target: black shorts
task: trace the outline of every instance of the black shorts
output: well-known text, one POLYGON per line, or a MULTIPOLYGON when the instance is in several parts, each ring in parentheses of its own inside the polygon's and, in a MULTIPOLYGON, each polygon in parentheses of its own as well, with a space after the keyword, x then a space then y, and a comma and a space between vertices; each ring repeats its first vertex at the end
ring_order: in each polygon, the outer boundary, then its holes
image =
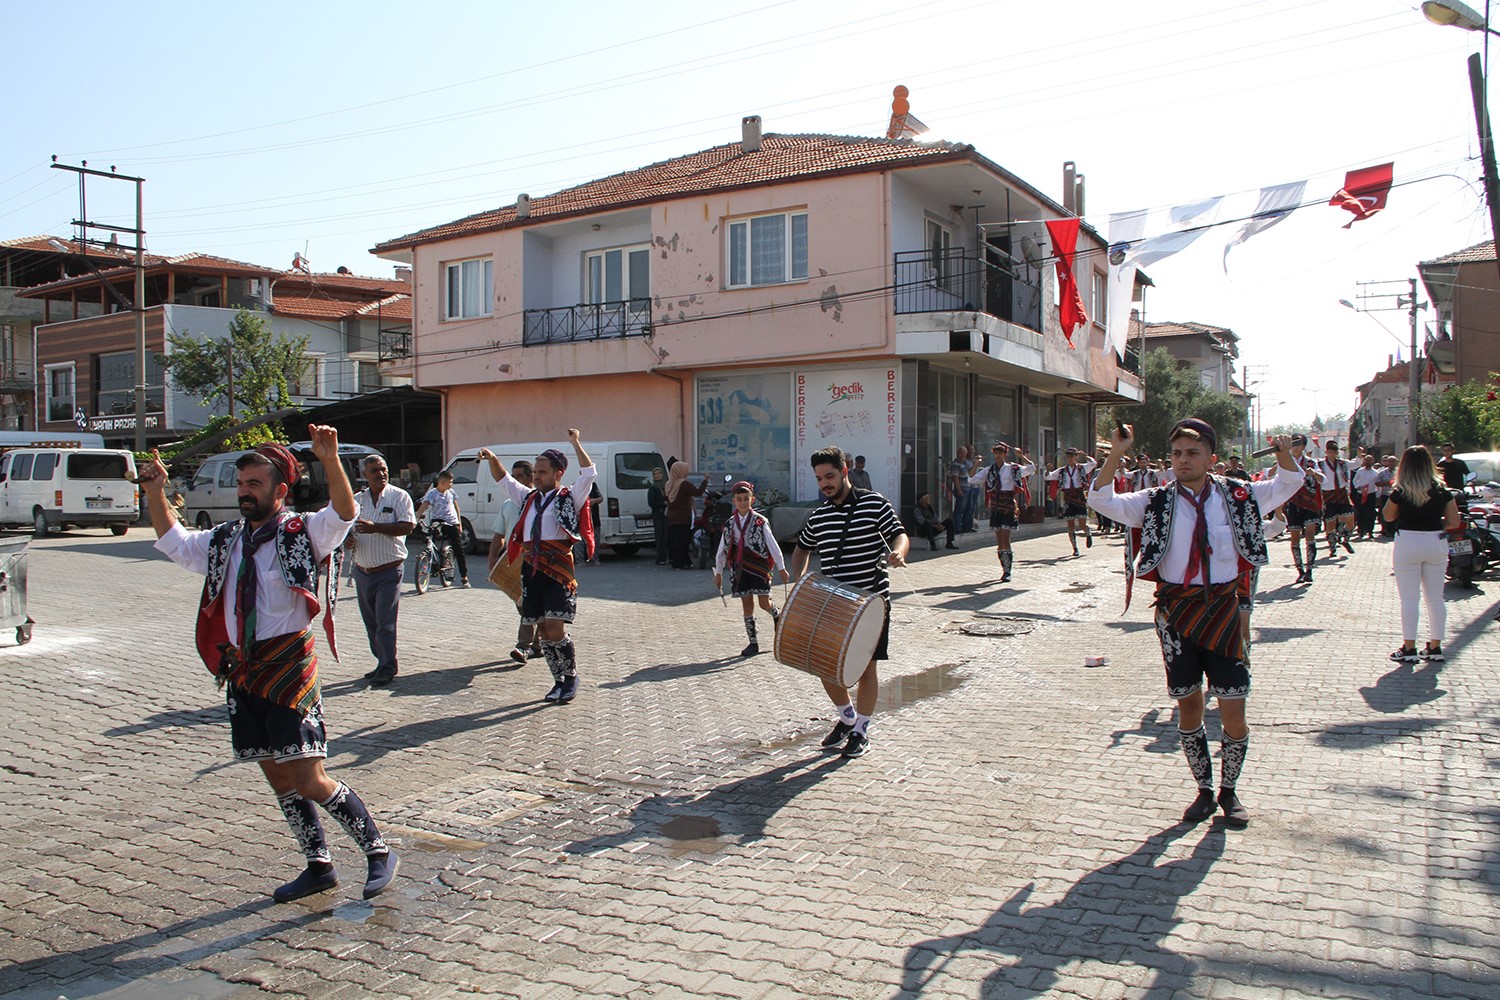
POLYGON ((884 617, 882 629, 873 657, 876 661, 889 659, 888 651, 890 624, 890 603, 888 598, 882 598, 884 609, 884 617))
POLYGON ((1302 530, 1308 526, 1319 527, 1324 519, 1321 510, 1309 510, 1289 504, 1285 508, 1286 517, 1289 530, 1302 530))
POLYGON ((1158 612, 1156 625, 1162 648, 1169 696, 1176 700, 1190 696, 1201 689, 1205 675, 1208 681, 1207 694, 1222 700, 1245 699, 1250 691, 1251 681, 1248 658, 1233 659, 1193 643, 1167 624, 1165 618, 1158 612))
POLYGON ((1089 509, 1086 503, 1076 503, 1072 501, 1065 501, 1062 516, 1069 519, 1080 518, 1087 518, 1089 515, 1089 509))
POLYGON ((1007 513, 992 507, 989 514, 989 526, 991 530, 1015 530, 1019 525, 1018 515, 1014 509, 1007 513))
POLYGON ((534 625, 546 620, 557 620, 570 623, 575 620, 577 601, 576 590, 571 590, 556 579, 544 573, 534 571, 531 563, 525 563, 521 573, 522 596, 519 608, 522 624, 534 625))
POLYGON ((765 576, 743 570, 733 570, 731 596, 756 596, 769 595, 771 591, 771 580, 765 576))
POLYGON ((1324 519, 1330 519, 1344 515, 1353 515, 1355 511, 1354 506, 1349 503, 1341 503, 1329 502, 1324 504, 1324 519))
POLYGON ((236 759, 243 761, 273 760, 278 763, 309 758, 327 757, 327 737, 323 719, 321 700, 317 701, 305 716, 293 709, 282 706, 229 684, 226 688, 226 699, 229 715, 232 748, 236 759))

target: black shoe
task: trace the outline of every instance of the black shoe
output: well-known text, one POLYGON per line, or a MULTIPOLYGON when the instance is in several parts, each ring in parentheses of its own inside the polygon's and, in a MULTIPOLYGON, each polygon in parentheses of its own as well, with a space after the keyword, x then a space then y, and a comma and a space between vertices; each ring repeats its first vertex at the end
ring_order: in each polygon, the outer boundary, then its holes
POLYGON ((556 701, 560 704, 570 703, 577 695, 579 684, 579 676, 575 673, 565 677, 560 685, 556 701))
POLYGON ((338 884, 337 871, 330 865, 322 870, 315 870, 311 865, 292 881, 273 890, 273 899, 277 902, 288 902, 331 889, 338 884))
POLYGON ((1299 570, 1296 580, 1294 581, 1294 585, 1300 585, 1307 581, 1307 575, 1305 570, 1299 570))
POLYGON ((1192 824, 1197 824, 1209 818, 1216 812, 1217 806, 1213 792, 1208 789, 1200 789, 1195 799, 1184 812, 1182 822, 1192 824))
POLYGON ((1341 539, 1341 543, 1345 549, 1349 554, 1353 554, 1353 549, 1349 538, 1346 536, 1341 539))
POLYGON ((948 541, 945 546, 946 549, 958 549, 959 547, 952 541, 948 541))
POLYGON ((1431 662, 1440 662, 1445 660, 1445 656, 1440 644, 1435 647, 1430 646, 1423 649, 1420 655, 1422 659, 1431 662))
POLYGON ((1224 814, 1226 825, 1233 829, 1244 829, 1249 825, 1250 817, 1247 809, 1238 799, 1234 789, 1221 789, 1218 798, 1218 803, 1224 814))
POLYGON ((542 658, 544 653, 540 646, 532 646, 527 652, 527 658, 530 659, 542 658))
POLYGON ((869 739, 864 733, 856 732, 850 732, 841 754, 842 758, 856 758, 865 755, 869 749, 869 739))
POLYGON ((1392 652, 1388 657, 1392 662, 1407 663, 1415 663, 1419 661, 1420 656, 1416 648, 1408 649, 1403 646, 1392 652))
POLYGON ((554 702, 558 700, 563 688, 563 682, 558 680, 544 697, 545 701, 554 702))
POLYGON ((1093 538, 1091 534, 1086 534, 1085 539, 1085 543, 1087 549, 1092 547, 1093 538))
POLYGON ((511 649, 509 655, 510 659, 519 664, 524 664, 527 660, 527 653, 519 647, 511 649))
POLYGON ((374 680, 380 673, 379 668, 377 668, 368 672, 364 675, 364 679, 369 680, 374 680))
POLYGON ((399 857, 392 851, 388 850, 384 853, 369 855, 367 880, 363 892, 363 898, 367 900, 373 898, 389 888, 400 867, 399 857))
POLYGON ((853 731, 853 726, 840 720, 835 726, 821 741, 822 747, 826 749, 835 747, 844 742, 849 734, 853 731))
POLYGON ((757 642, 753 641, 743 648, 740 655, 744 657, 759 655, 760 649, 757 642))
POLYGON ((999 582, 1003 584, 1011 581, 1011 577, 1009 573, 1004 573, 999 582))
POLYGON ((1080 554, 1075 543, 1072 547, 1072 555, 1077 558, 1080 554))
POLYGON ((396 678, 397 672, 393 670, 389 671, 377 670, 370 677, 370 687, 382 687, 389 686, 396 678))

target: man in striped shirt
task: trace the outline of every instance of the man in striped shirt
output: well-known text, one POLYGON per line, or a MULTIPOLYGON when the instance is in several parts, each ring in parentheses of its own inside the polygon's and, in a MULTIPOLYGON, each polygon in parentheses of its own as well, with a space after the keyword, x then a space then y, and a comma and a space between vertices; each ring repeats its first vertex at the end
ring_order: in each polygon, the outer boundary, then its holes
POLYGON ((810 462, 825 501, 812 512, 796 537, 792 557, 792 577, 799 578, 806 572, 812 552, 818 552, 823 575, 879 595, 884 605, 885 620, 875 653, 858 682, 855 701, 852 705, 848 688, 824 680, 825 690, 839 711, 839 721, 821 743, 827 749, 844 742, 842 757, 859 757, 868 751, 868 724, 878 701, 879 685, 876 661, 887 658, 890 614, 886 565, 905 566, 910 539, 888 500, 874 491, 856 490, 849 481, 848 457, 836 446, 814 452, 810 462))

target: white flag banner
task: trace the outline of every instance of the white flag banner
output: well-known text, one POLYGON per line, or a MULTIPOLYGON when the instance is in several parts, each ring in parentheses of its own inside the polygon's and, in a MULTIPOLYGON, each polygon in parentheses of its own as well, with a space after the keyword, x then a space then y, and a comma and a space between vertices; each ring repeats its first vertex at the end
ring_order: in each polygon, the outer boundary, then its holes
POLYGON ((1144 237, 1149 210, 1140 210, 1136 211, 1112 214, 1109 219, 1109 241, 1111 245, 1138 241, 1144 237))
POLYGON ((1167 213, 1167 222, 1171 231, 1144 240, 1131 247, 1126 253, 1124 263, 1144 267, 1180 252, 1201 236, 1213 222, 1223 201, 1223 195, 1208 199, 1173 207, 1167 213))
POLYGON ((1261 190, 1253 218, 1224 247, 1223 264, 1226 275, 1228 253, 1235 246, 1285 220, 1303 201, 1307 180, 1266 187, 1261 190))
POLYGON ((1223 200, 1223 195, 1202 201, 1174 207, 1170 210, 1169 217, 1174 228, 1185 229, 1211 224, 1217 216, 1218 209, 1223 200))
POLYGON ((1110 266, 1105 337, 1118 356, 1123 359, 1130 335, 1130 319, 1137 268, 1133 265, 1110 266))

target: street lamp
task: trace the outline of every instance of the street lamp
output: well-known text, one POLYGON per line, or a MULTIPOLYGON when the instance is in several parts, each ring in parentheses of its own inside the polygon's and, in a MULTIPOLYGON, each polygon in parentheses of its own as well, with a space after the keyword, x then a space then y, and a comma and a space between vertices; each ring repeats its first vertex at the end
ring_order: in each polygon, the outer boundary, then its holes
POLYGON ((1471 31, 1486 31, 1491 33, 1500 34, 1489 28, 1487 15, 1483 17, 1472 9, 1456 0, 1426 0, 1421 6, 1422 14, 1432 23, 1444 26, 1454 26, 1471 31))

